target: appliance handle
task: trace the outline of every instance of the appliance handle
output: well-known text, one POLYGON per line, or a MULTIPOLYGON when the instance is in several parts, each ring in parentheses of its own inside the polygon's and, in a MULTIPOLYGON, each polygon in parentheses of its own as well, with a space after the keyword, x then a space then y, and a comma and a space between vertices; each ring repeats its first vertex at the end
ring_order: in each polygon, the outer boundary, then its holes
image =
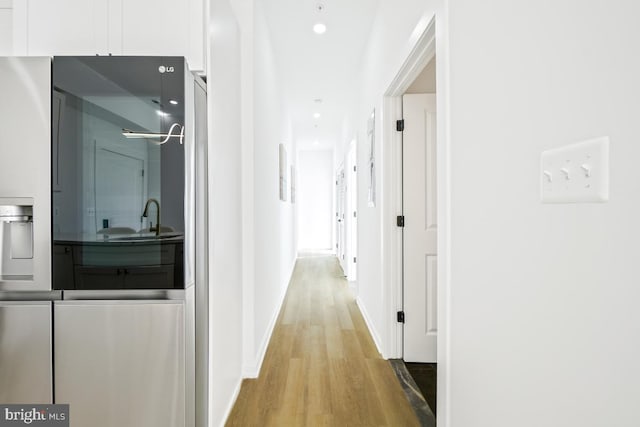
POLYGON ((45 302, 62 300, 62 291, 0 291, 0 301, 7 302, 22 302, 26 301, 37 302, 45 302))
POLYGON ((185 291, 182 289, 154 289, 150 290, 65 290, 61 299, 71 301, 75 300, 79 301, 90 300, 94 301, 99 300, 185 300, 185 291))

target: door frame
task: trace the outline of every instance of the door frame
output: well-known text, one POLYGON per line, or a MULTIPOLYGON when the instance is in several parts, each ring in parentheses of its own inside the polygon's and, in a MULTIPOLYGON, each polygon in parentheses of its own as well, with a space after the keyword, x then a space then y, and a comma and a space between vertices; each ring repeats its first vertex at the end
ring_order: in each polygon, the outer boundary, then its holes
POLYGON ((346 274, 347 269, 346 248, 345 244, 346 242, 346 228, 345 215, 346 203, 345 170, 344 163, 341 163, 338 167, 335 176, 335 214, 335 236, 336 234, 335 243, 336 255, 343 270, 346 274))
POLYGON ((349 144, 349 149, 347 150, 346 163, 347 192, 346 197, 347 205, 349 208, 347 214, 348 221, 347 222, 348 226, 346 232, 346 236, 348 260, 347 261, 348 268, 346 273, 348 281, 353 285, 357 296, 357 262, 352 261, 357 257, 358 229, 357 225, 358 221, 358 200, 357 159, 357 142, 355 138, 349 144))
MULTIPOLYGON (((396 121, 402 119, 402 96, 422 70, 436 54, 435 43, 435 22, 433 19, 422 34, 416 45, 385 93, 383 105, 383 125, 385 142, 382 148, 387 151, 383 156, 385 163, 386 176, 384 193, 389 195, 383 207, 383 216, 387 218, 383 223, 384 234, 383 257, 386 269, 384 276, 389 286, 389 298, 387 298, 387 307, 390 319, 395 319, 396 312, 402 310, 403 304, 403 248, 402 229, 396 226, 395 217, 402 214, 402 134, 395 129, 396 121)), ((390 347, 387 354, 391 358, 403 358, 403 324, 394 321, 389 324, 390 347)), ((440 193, 440 183, 438 179, 438 196, 440 193)), ((440 145, 438 140, 438 149, 440 145)))
POLYGON ((450 418, 449 380, 450 376, 450 340, 449 335, 451 262, 450 258, 451 214, 450 203, 451 195, 450 162, 450 134, 447 111, 449 62, 447 34, 443 27, 438 29, 436 39, 436 21, 446 24, 446 14, 421 20, 414 32, 417 38, 414 46, 384 93, 382 113, 383 145, 383 177, 382 182, 384 198, 382 205, 382 266, 384 309, 386 324, 387 346, 382 349, 384 358, 402 358, 403 334, 402 324, 396 321, 396 313, 402 309, 403 299, 403 285, 402 230, 396 226, 396 216, 402 214, 402 134, 396 130, 396 120, 402 119, 402 96, 427 64, 438 53, 436 90, 437 96, 437 140, 438 260, 437 264, 438 290, 438 334, 437 343, 438 381, 437 385, 439 424, 447 426, 450 418))

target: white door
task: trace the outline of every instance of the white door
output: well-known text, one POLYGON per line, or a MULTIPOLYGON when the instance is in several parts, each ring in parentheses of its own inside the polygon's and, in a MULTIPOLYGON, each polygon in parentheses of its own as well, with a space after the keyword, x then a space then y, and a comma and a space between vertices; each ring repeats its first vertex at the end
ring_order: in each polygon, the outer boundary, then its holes
POLYGON ((405 225, 403 230, 404 260, 404 361, 421 362, 432 363, 436 362, 437 322, 437 255, 436 156, 436 94, 412 94, 403 96, 404 131, 403 136, 403 212, 405 225))
POLYGON ((350 220, 348 230, 348 248, 349 266, 347 274, 349 281, 357 281, 356 271, 357 253, 357 171, 356 148, 355 140, 351 145, 348 156, 348 173, 349 175, 347 197, 349 206, 348 213, 350 220))
POLYGON ((336 178, 336 196, 337 216, 336 214, 337 226, 336 236, 337 242, 337 255, 344 271, 346 271, 345 258, 345 183, 344 170, 341 166, 336 178))
POLYGON ((144 160, 102 148, 97 148, 96 155, 95 183, 96 211, 96 231, 102 229, 103 219, 109 220, 109 227, 130 227, 137 231, 141 226, 141 218, 144 208, 144 160))

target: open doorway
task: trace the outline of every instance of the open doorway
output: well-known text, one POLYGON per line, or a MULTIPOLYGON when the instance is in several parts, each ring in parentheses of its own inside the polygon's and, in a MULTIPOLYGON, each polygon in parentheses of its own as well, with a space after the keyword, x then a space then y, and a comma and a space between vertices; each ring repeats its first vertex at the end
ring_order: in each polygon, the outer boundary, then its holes
POLYGON ((437 291, 437 188, 436 77, 436 59, 434 55, 402 97, 402 216, 404 220, 402 260, 403 280, 403 311, 405 319, 403 330, 403 358, 410 373, 433 413, 436 415, 438 306, 437 291))
POLYGON ((356 140, 352 140, 350 144, 347 156, 347 166, 346 170, 347 192, 346 199, 347 207, 347 227, 346 234, 348 261, 348 267, 346 272, 347 278, 353 291, 357 296, 356 282, 357 284, 357 258, 358 236, 358 219, 357 204, 358 196, 357 173, 357 163, 356 140))
POLYGON ((347 185, 345 175, 344 165, 340 165, 337 172, 335 181, 336 189, 335 193, 336 197, 335 206, 336 204, 336 221, 335 225, 336 229, 336 255, 346 276, 348 262, 346 254, 347 249, 346 238, 347 185))
POLYGON ((353 295, 358 295, 357 282, 358 217, 357 205, 358 201, 356 141, 354 138, 350 143, 343 163, 338 167, 335 181, 336 187, 336 214, 336 254, 353 295))
POLYGON ((299 150, 297 156, 297 163, 296 202, 298 214, 298 253, 334 252, 335 247, 332 243, 335 230, 332 211, 334 207, 334 191, 333 150, 299 150))
POLYGON ((439 346, 438 325, 441 314, 438 292, 441 260, 437 254, 442 243, 438 227, 441 197, 446 196, 446 191, 440 191, 446 182, 440 179, 442 154, 437 129, 435 22, 433 19, 427 26, 386 92, 383 107, 383 127, 385 134, 386 157, 385 171, 389 179, 385 184, 389 192, 384 205, 386 244, 382 247, 387 266, 385 275, 390 281, 388 306, 397 321, 391 327, 392 346, 389 352, 410 373, 422 384, 414 384, 429 402, 425 404, 429 425, 435 425, 438 356, 442 350, 439 346))

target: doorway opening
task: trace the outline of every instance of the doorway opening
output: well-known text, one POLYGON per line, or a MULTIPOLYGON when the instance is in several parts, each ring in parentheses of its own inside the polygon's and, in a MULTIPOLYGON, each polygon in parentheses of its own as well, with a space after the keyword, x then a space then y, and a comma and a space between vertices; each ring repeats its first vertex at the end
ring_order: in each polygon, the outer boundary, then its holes
POLYGON ((437 177, 436 92, 436 58, 434 55, 402 96, 402 162, 402 216, 404 224, 402 228, 403 313, 405 320, 403 327, 403 357, 409 373, 420 390, 432 412, 436 415, 438 303, 437 294, 437 177))
MULTIPOLYGON (((446 343, 441 328, 446 320, 446 292, 440 295, 448 269, 447 244, 448 230, 441 225, 448 225, 447 216, 448 185, 446 165, 447 153, 446 126, 436 126, 444 122, 443 117, 436 114, 441 94, 436 95, 436 87, 447 89, 440 80, 436 86, 436 66, 443 58, 436 59, 435 16, 420 34, 415 46, 385 93, 383 108, 384 152, 384 169, 387 177, 383 183, 387 197, 383 207, 384 240, 383 255, 385 260, 384 275, 389 284, 386 301, 389 312, 389 341, 388 356, 396 359, 423 384, 423 394, 429 396, 432 417, 436 411, 436 390, 444 390, 446 370, 438 373, 438 362, 446 359, 446 343)), ((446 405, 444 393, 438 406, 446 405)))

